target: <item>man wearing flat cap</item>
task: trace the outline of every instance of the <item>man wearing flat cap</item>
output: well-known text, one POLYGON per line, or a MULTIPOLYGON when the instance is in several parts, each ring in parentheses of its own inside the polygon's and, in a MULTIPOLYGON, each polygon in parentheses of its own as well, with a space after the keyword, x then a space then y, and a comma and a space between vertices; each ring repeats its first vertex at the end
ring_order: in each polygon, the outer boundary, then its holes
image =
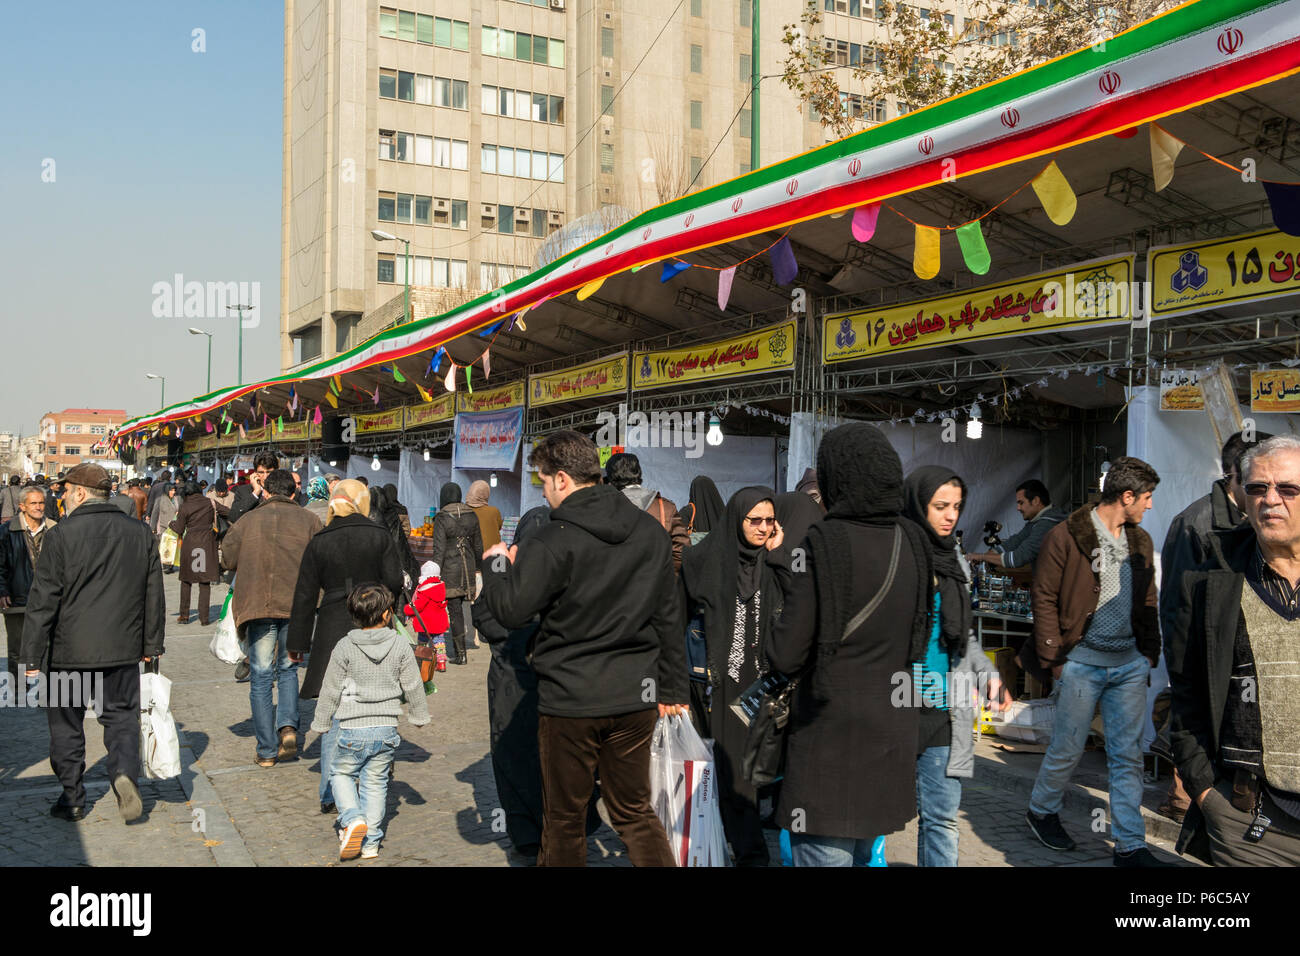
POLYGON ((63 787, 63 794, 50 810, 53 816, 74 822, 84 817, 85 700, 72 695, 67 699, 54 699, 53 689, 88 686, 87 678, 102 676, 102 699, 96 702, 104 732, 108 774, 124 820, 129 822, 141 816, 142 806, 136 780, 140 765, 140 664, 163 653, 165 606, 161 565, 152 534, 145 525, 128 517, 107 499, 112 480, 103 466, 82 463, 63 478, 65 519, 47 532, 28 598, 20 659, 30 679, 44 672, 51 697, 46 703, 50 736, 51 766, 63 787))

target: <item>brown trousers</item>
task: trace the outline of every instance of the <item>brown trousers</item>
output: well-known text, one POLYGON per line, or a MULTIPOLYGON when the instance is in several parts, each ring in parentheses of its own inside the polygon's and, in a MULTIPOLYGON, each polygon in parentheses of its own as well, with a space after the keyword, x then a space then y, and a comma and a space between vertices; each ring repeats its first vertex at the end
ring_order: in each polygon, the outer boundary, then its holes
POLYGON ((542 779, 544 824, 538 866, 585 866, 587 851, 585 824, 595 771, 599 768, 601 793, 613 826, 627 846, 630 861, 637 866, 675 866, 667 836, 650 803, 650 742, 658 714, 654 709, 612 717, 574 718, 540 715, 538 736, 542 779))
POLYGON ((1300 838, 1284 834, 1271 827, 1259 843, 1246 842, 1244 836, 1253 821, 1253 816, 1234 807, 1230 801, 1232 794, 1232 781, 1224 779, 1217 782, 1214 791, 1208 794, 1201 808, 1207 828, 1210 844, 1211 861, 1215 867, 1244 866, 1272 866, 1293 867, 1300 866, 1300 838))

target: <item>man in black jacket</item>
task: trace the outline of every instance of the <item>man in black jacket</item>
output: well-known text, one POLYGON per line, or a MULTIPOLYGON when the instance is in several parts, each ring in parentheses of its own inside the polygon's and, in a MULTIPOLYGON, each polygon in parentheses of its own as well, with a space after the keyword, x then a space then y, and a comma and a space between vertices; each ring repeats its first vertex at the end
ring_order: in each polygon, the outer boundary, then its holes
POLYGON ((148 489, 145 514, 147 519, 152 516, 154 504, 159 497, 166 495, 168 489, 171 485, 172 474, 171 470, 165 470, 159 475, 157 480, 151 483, 148 489))
POLYGON ((249 476, 248 484, 236 486, 228 520, 233 524, 244 514, 272 496, 266 489, 264 483, 268 475, 279 467, 279 459, 274 453, 264 452, 255 455, 253 463, 254 467, 249 476))
POLYGON ((671 543, 658 522, 611 486, 597 484, 601 475, 597 446, 577 432, 561 431, 549 436, 534 449, 529 462, 539 471, 553 519, 520 548, 495 545, 484 554, 484 601, 496 620, 507 628, 521 627, 536 614, 542 614, 532 661, 539 681, 539 749, 542 769, 545 815, 539 866, 583 866, 586 858, 585 823, 593 776, 599 768, 603 799, 635 865, 674 865, 667 837, 650 804, 649 745, 657 716, 680 713, 689 699, 681 612, 671 558, 671 543))
POLYGON ((1187 811, 1177 847, 1218 865, 1300 866, 1300 677, 1294 663, 1300 650, 1300 437, 1280 436, 1260 444, 1242 458, 1244 507, 1249 523, 1210 535, 1212 558, 1203 568, 1184 574, 1177 620, 1166 640, 1166 655, 1173 693, 1171 740, 1176 764, 1195 805, 1187 811))
MULTIPOLYGON (((51 694, 103 681, 97 704, 104 733, 108 773, 124 819, 129 822, 141 816, 142 806, 135 779, 140 765, 140 663, 163 653, 165 606, 160 560, 152 536, 144 525, 127 517, 106 499, 111 480, 102 466, 83 463, 66 475, 65 520, 48 532, 28 598, 21 656, 28 678, 38 678, 43 671, 51 694)), ((85 697, 74 693, 46 701, 50 734, 51 764, 65 791, 50 814, 71 821, 84 818, 85 697)))

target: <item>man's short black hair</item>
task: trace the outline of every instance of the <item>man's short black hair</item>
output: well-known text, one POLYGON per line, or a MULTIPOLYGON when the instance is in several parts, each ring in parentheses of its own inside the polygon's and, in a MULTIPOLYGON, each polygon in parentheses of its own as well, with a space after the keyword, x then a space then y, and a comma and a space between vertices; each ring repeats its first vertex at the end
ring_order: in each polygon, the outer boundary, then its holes
POLYGON ((1243 440, 1241 430, 1231 436, 1223 446, 1221 453, 1221 464, 1223 476, 1227 476, 1236 473, 1239 477, 1241 460, 1245 453, 1256 445, 1273 437, 1271 433, 1257 432, 1253 442, 1247 442, 1243 440))
POLYGON ((561 430, 547 436, 534 447, 529 457, 529 464, 543 475, 553 477, 562 470, 578 485, 590 485, 599 482, 601 474, 597 447, 591 439, 575 431, 561 430))
POLYGON ((9 485, 13 486, 17 486, 21 484, 22 479, 20 475, 15 474, 10 477, 9 481, 9 485))
POLYGON ((1017 491, 1023 492, 1026 499, 1031 500, 1037 498, 1045 507, 1051 505, 1050 495, 1044 483, 1038 479, 1029 479, 1017 487, 1017 491))
POLYGON ((631 485, 639 485, 642 480, 642 472, 639 460, 635 454, 627 453, 619 453, 611 456, 606 464, 605 481, 620 491, 631 485))
POLYGON ((368 488, 369 486, 368 478, 364 476, 358 475, 355 479, 368 488))
POLYGON ((170 481, 172 478, 172 472, 169 470, 164 470, 159 477, 159 480, 166 481, 170 481))
POLYGON ((268 452, 260 452, 253 459, 253 470, 264 467, 271 471, 279 468, 279 459, 274 453, 268 452))
POLYGON ((1154 468, 1144 461, 1135 457, 1123 456, 1116 459, 1105 478, 1101 499, 1101 504, 1110 504, 1120 499, 1125 491, 1131 491, 1138 497, 1154 490, 1160 479, 1154 468))
POLYGON ((348 610, 354 626, 361 628, 375 628, 382 624, 385 613, 394 607, 394 598, 391 592, 381 583, 362 584, 353 590, 348 598, 348 610))
POLYGON ((295 492, 295 485, 291 471, 276 468, 264 479, 264 486, 267 492, 273 495, 292 497, 295 492))

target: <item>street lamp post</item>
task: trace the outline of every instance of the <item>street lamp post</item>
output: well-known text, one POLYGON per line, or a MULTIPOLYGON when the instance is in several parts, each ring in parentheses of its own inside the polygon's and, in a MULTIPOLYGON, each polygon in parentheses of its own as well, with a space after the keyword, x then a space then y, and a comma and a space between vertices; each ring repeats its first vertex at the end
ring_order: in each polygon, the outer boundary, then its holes
POLYGON ((399 238, 381 230, 372 230, 372 236, 379 241, 398 241, 404 243, 404 308, 403 323, 410 321, 409 295, 410 291, 409 260, 409 240, 399 238))
POLYGON ((226 311, 237 311, 239 318, 237 362, 237 384, 242 385, 243 381, 242 370, 242 334, 243 324, 242 317, 244 311, 251 311, 253 307, 248 305, 239 304, 234 306, 228 306, 226 311))
POLYGON ((160 393, 160 409, 165 407, 165 376, 158 375, 153 373, 146 373, 146 379, 159 379, 161 388, 160 393))
POLYGON ((191 335, 206 335, 208 340, 207 373, 207 393, 211 393, 211 363, 212 333, 191 326, 188 330, 191 335))

